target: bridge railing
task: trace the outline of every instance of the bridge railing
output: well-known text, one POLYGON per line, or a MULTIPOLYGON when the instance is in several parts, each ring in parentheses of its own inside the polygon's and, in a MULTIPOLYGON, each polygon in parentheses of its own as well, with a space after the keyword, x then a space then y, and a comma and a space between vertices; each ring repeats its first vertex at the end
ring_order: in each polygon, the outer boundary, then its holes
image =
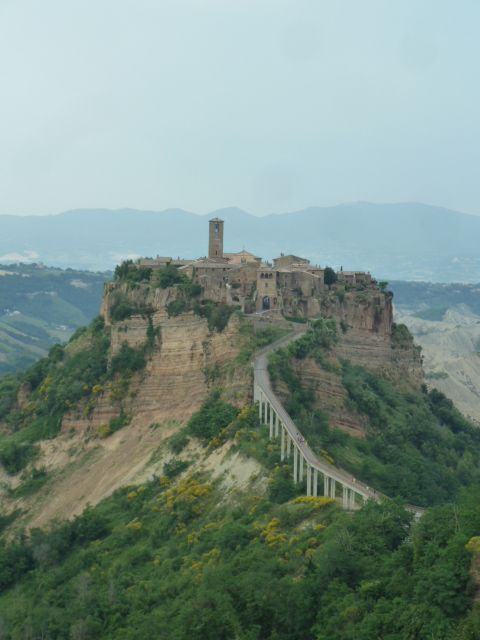
MULTIPOLYGON (((342 492, 342 503, 345 508, 351 509, 358 507, 356 497, 361 497, 363 501, 371 499, 377 501, 386 498, 386 496, 357 479, 351 474, 317 457, 273 390, 268 370, 267 355, 279 348, 301 337, 307 329, 303 327, 294 333, 283 337, 258 352, 254 361, 254 401, 259 403, 259 414, 261 422, 269 424, 270 438, 281 437, 281 460, 289 459, 291 450, 293 447, 293 478, 295 483, 303 480, 306 471, 307 494, 316 496, 318 492, 318 474, 323 475, 323 491, 326 496, 336 498, 336 484, 340 485, 342 492)), ((406 508, 420 517, 424 510, 409 504, 406 508)))

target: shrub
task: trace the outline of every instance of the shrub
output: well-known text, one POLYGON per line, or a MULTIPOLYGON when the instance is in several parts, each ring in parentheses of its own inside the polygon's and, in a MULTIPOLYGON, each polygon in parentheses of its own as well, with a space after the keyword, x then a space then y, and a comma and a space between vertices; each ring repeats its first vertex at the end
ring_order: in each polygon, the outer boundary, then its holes
POLYGON ((238 414, 238 410, 233 406, 223 401, 220 396, 220 392, 216 390, 206 400, 199 411, 194 414, 187 425, 188 432, 192 435, 206 442, 207 442, 220 433, 220 431, 229 425, 238 414))
POLYGON ((163 469, 163 474, 171 479, 175 477, 181 473, 190 466, 190 462, 189 461, 174 459, 164 464, 163 469))
POLYGON ((324 283, 328 286, 329 286, 336 283, 337 281, 337 275, 335 271, 330 267, 326 265, 324 272, 324 283))
POLYGON ((220 334, 227 325, 231 315, 235 311, 235 307, 220 303, 216 303, 210 300, 204 300, 200 303, 195 303, 193 310, 196 315, 207 318, 210 331, 217 330, 220 334))
POLYGON ((394 348, 405 349, 403 350, 413 347, 414 339, 408 328, 405 324, 400 324, 392 323, 392 345, 394 348))
POLYGON ((159 270, 156 274, 157 281, 160 288, 165 289, 181 283, 186 280, 186 276, 178 271, 177 267, 171 265, 167 265, 167 266, 159 270))
POLYGON ((110 307, 110 317, 113 322, 119 322, 128 319, 134 315, 149 316, 153 313, 153 309, 149 306, 135 304, 130 301, 127 295, 118 291, 114 293, 112 303, 110 307))
POLYGON ((186 301, 182 298, 178 298, 168 303, 166 308, 169 317, 175 317, 183 313, 187 310, 187 305, 186 301))
POLYGON ((189 437, 186 429, 183 429, 169 438, 168 444, 171 451, 176 454, 180 453, 187 445, 189 441, 189 437))
POLYGON ((118 354, 112 358, 110 368, 111 374, 126 374, 128 375, 144 368, 146 363, 144 349, 142 348, 132 348, 126 341, 122 345, 118 354))
POLYGON ((20 378, 17 376, 6 376, 0 379, 0 420, 4 417, 12 410, 16 403, 18 391, 20 386, 20 378))
POLYGON ((110 433, 114 433, 130 423, 131 417, 128 416, 122 411, 119 416, 110 419, 108 427, 110 433))
POLYGON ((189 299, 195 298, 201 295, 202 291, 202 287, 197 283, 190 280, 185 277, 185 281, 181 284, 180 284, 179 288, 188 300, 189 299))
POLYGON ((25 477, 22 478, 22 482, 15 490, 15 496, 25 496, 34 493, 44 485, 48 478, 45 467, 40 468, 33 468, 28 474, 24 474, 25 477))
POLYGON ((293 481, 291 471, 289 467, 285 465, 286 466, 278 466, 274 469, 268 487, 268 496, 271 501, 278 504, 283 503, 291 499, 297 495, 297 489, 293 481))
POLYGON ((7 472, 12 475, 17 473, 27 465, 39 452, 37 447, 30 443, 26 442, 17 442, 13 440, 7 440, 0 445, 0 461, 7 472))
POLYGON ((152 273, 152 269, 148 267, 142 267, 134 264, 132 260, 126 260, 115 268, 114 276, 115 280, 121 281, 125 281, 133 283, 146 282, 150 280, 152 273))

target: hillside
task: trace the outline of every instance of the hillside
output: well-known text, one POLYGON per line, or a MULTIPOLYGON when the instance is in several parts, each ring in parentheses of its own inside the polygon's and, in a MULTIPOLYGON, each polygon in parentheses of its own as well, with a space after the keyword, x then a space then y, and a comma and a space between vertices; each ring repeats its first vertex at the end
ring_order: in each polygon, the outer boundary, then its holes
POLYGON ((290 638, 328 640, 428 638, 466 640, 478 633, 478 612, 474 607, 478 563, 480 432, 469 424, 442 395, 424 388, 419 354, 406 327, 392 324, 391 295, 376 289, 324 290, 320 301, 324 314, 293 345, 274 351, 269 365, 279 396, 317 453, 393 498, 347 513, 328 497, 305 497, 305 483, 292 483, 291 463, 280 464, 280 440, 270 440, 252 403, 252 355, 292 329, 289 321, 249 317, 226 305, 202 299, 201 290, 185 277, 167 268, 153 273, 128 269, 128 280, 119 277, 105 291, 101 316, 24 373, 0 380, 0 530, 0 630, 7 640, 20 637, 129 639, 136 638, 290 638), (406 501, 430 507, 418 525, 402 507, 406 501))
POLYGON ((76 329, 87 324, 97 315, 105 280, 112 276, 108 273, 95 273, 70 269, 64 270, 38 265, 15 264, 17 265, 0 265, 0 374, 15 372, 25 368, 40 358, 45 356, 54 344, 67 341, 76 329))
MULTIPOLYGON (((479 492, 464 498, 459 505, 433 508, 417 526, 398 504, 370 505, 352 517, 324 498, 289 498, 279 470, 262 474, 241 489, 229 486, 208 472, 176 474, 171 466, 159 479, 118 490, 111 498, 72 521, 4 546, 0 558, 0 616, 3 638, 34 637, 65 639, 139 640, 145 638, 161 640, 228 640, 232 638, 345 640, 398 639, 474 640, 479 632, 478 607, 472 607, 475 587, 470 574, 471 563, 478 565, 479 492)), ((244 417, 237 429, 250 429, 244 417)))
MULTIPOLYGON (((257 217, 234 208, 211 212, 226 220, 232 233, 226 251, 239 251, 243 246, 257 255, 272 259, 285 237, 289 237, 289 248, 294 253, 308 257, 315 263, 371 271, 381 278, 445 281, 477 282, 480 278, 480 261, 477 250, 480 234, 480 217, 463 214, 445 209, 413 203, 389 204, 354 203, 332 207, 315 207, 295 212, 257 217)), ((39 260, 55 266, 109 270, 124 258, 134 256, 170 255, 190 258, 203 254, 202 233, 206 217, 175 209, 153 212, 125 209, 116 211, 104 210, 76 210, 53 216, 1 216, 0 261, 39 260)))
POLYGON ((480 299, 478 285, 417 283, 392 282, 390 286, 394 292, 396 321, 405 323, 413 334, 417 343, 422 347, 423 361, 428 386, 436 388, 451 398, 464 415, 480 425, 480 359, 479 355, 480 333, 480 299))

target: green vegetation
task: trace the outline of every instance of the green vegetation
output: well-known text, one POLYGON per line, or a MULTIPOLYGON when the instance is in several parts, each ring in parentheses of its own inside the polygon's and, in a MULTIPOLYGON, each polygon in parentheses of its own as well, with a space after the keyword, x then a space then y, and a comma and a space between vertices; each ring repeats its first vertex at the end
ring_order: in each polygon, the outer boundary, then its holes
POLYGON ((146 350, 146 346, 139 348, 134 348, 128 345, 128 343, 124 342, 121 347, 117 355, 114 356, 111 361, 110 370, 113 375, 118 374, 131 374, 144 368, 146 363, 146 359, 145 354, 146 350))
POLYGON ((25 369, 39 359, 46 356, 49 350, 55 343, 66 342, 78 327, 89 323, 98 312, 104 281, 110 277, 110 273, 95 273, 70 269, 64 270, 36 265, 17 264, 8 266, 0 265, 0 374, 14 373, 25 369))
POLYGON ((159 269, 153 270, 152 268, 139 266, 131 260, 126 260, 116 267, 114 276, 117 281, 122 282, 126 282, 132 285, 151 283, 154 286, 164 289, 180 285, 181 289, 187 298, 197 297, 201 292, 201 287, 197 284, 193 282, 175 266, 169 265, 159 269))
POLYGON ((150 306, 144 305, 140 305, 132 303, 126 293, 119 291, 115 291, 112 297, 110 308, 110 316, 113 322, 118 322, 134 316, 132 315, 140 315, 144 317, 152 316, 153 310, 150 306))
MULTIPOLYGON (((328 351, 338 340, 335 321, 323 319, 319 319, 311 323, 310 327, 307 333, 295 341, 290 343, 287 347, 280 349, 271 354, 269 358, 269 371, 273 381, 281 377, 287 384, 291 391, 297 391, 302 395, 304 391, 300 389, 300 381, 293 381, 296 377, 291 366, 290 360, 293 358, 301 360, 308 356, 312 358, 325 369, 335 370, 335 366, 329 362, 327 355, 328 351)), ((305 399, 299 398, 298 403, 302 404, 305 399)))
POLYGON ((324 272, 324 283, 328 286, 330 286, 336 283, 338 279, 335 270, 328 266, 326 266, 324 272))
POLYGON ((222 332, 228 323, 231 316, 236 310, 236 308, 222 303, 216 303, 210 300, 203 300, 193 304, 193 310, 195 314, 207 319, 210 331, 222 332))
MULTIPOLYGON (((175 317, 189 311, 207 319, 210 331, 222 332, 226 326, 232 314, 237 309, 235 307, 205 299, 200 299, 202 287, 190 279, 176 267, 169 265, 161 269, 155 270, 142 268, 130 261, 126 261, 116 269, 115 276, 118 282, 126 282, 133 288, 138 287, 140 283, 150 286, 164 288, 177 287, 177 297, 166 305, 169 317, 175 317)), ((113 302, 111 306, 111 317, 114 322, 124 320, 136 314, 147 316, 151 315, 152 309, 146 306, 140 306, 133 304, 125 292, 118 291, 113 294, 113 302)))
POLYGON ((169 439, 169 446, 171 451, 176 454, 180 453, 187 445, 191 436, 197 438, 205 445, 211 444, 215 440, 219 443, 219 436, 224 435, 224 431, 238 415, 238 409, 221 399, 221 390, 215 389, 204 402, 200 410, 195 413, 189 421, 186 426, 169 439))
MULTIPOLYGON (((480 490, 470 485, 468 493, 459 492, 456 503, 431 508, 417 525, 397 501, 366 505, 356 514, 344 513, 330 498, 300 496, 301 487, 292 485, 290 468, 279 464, 278 442, 269 442, 266 427, 259 427, 256 407, 239 410, 222 400, 218 390, 211 395, 180 435, 196 435, 209 449, 231 439, 233 448, 258 459, 268 480, 266 496, 235 492, 225 499, 225 486, 203 474, 188 473, 189 461, 175 458, 164 464, 163 476, 141 486, 124 488, 74 520, 2 540, 0 548, 0 628, 6 640, 41 637, 59 639, 141 640, 148 637, 183 640, 229 640, 233 638, 276 640, 370 640, 377 637, 387 640, 475 640, 480 632, 480 611, 473 603, 474 587, 470 573, 471 562, 480 558, 480 490)), ((365 377, 364 371, 344 364, 343 378, 352 392, 351 400, 383 424, 386 408, 403 411, 393 385, 365 377)), ((468 425, 440 393, 426 395, 435 419, 452 433, 451 447, 471 432, 468 425)), ((332 324, 322 321, 289 347, 300 358, 335 343, 332 324)), ((45 481, 44 471, 31 473, 32 480, 45 481)), ((16 513, 0 520, 3 527, 11 523, 16 513)), ((391 432, 387 442, 378 443, 378 447, 392 446, 391 432)))
POLYGON ((87 329, 78 333, 67 347, 56 345, 50 351, 47 358, 42 359, 17 377, 6 377, 0 383, 0 416, 9 428, 9 433, 0 437, 0 462, 8 473, 15 474, 24 468, 39 453, 36 444, 39 440, 55 437, 60 430, 62 418, 67 411, 82 407, 85 416, 93 409, 96 397, 109 388, 113 400, 119 403, 120 415, 104 428, 101 435, 106 436, 125 425, 127 418, 123 415, 122 402, 127 390, 131 376, 144 368, 148 354, 153 347, 156 334, 153 327, 144 344, 136 349, 124 343, 109 364, 108 355, 110 344, 109 334, 105 329, 103 319, 99 317, 93 321, 87 329), (22 385, 29 398, 19 409, 16 405, 16 394, 22 385))
POLYGON ((22 476, 22 482, 14 491, 14 495, 17 497, 23 497, 36 492, 47 482, 48 478, 47 470, 43 467, 39 468, 33 468, 22 476))
POLYGON ((187 426, 188 432, 193 436, 198 438, 206 443, 219 434, 221 430, 227 426, 236 416, 238 412, 233 406, 223 401, 220 396, 220 390, 215 390, 204 403, 199 411, 192 417, 187 426))
POLYGON ((124 640, 150 638, 185 640, 229 640, 233 637, 286 640, 371 640, 378 637, 387 640, 474 640, 480 631, 479 609, 472 608, 472 584, 469 572, 472 557, 478 556, 477 534, 480 529, 479 492, 463 497, 458 504, 432 508, 417 525, 411 525, 411 516, 395 503, 369 504, 354 515, 345 513, 328 498, 296 497, 286 472, 278 467, 270 474, 268 498, 247 494, 232 494, 227 502, 223 486, 202 475, 187 474, 176 480, 188 463, 174 460, 165 469, 165 475, 142 486, 125 488, 76 519, 4 543, 0 550, 0 617, 4 639, 31 638, 124 640))
MULTIPOLYGON (((194 436, 208 452, 229 440, 232 453, 254 458, 259 464, 255 489, 238 491, 205 473, 191 473, 191 461, 174 457, 164 464, 162 476, 140 486, 125 487, 70 522, 55 523, 47 530, 7 532, 0 542, 0 637, 9 640, 42 638, 60 640, 139 640, 145 638, 183 640, 474 640, 480 637, 480 605, 473 602, 475 570, 480 565, 480 435, 440 392, 405 387, 335 358, 332 350, 338 339, 335 321, 317 320, 306 334, 271 356, 269 366, 273 381, 283 381, 289 392, 287 408, 315 449, 396 499, 367 504, 357 513, 346 513, 329 498, 304 496, 304 487, 292 483, 291 467, 279 463, 279 441, 269 441, 267 428, 259 425, 257 407, 247 406, 240 410, 224 400, 219 389, 213 391, 187 425, 168 442, 176 456, 194 436), (329 424, 328 417, 315 407, 316 388, 305 387, 297 371, 307 357, 337 375, 348 395, 348 409, 362 418, 368 430, 366 439, 354 439, 329 424), (401 499, 420 504, 443 503, 429 509, 417 524, 401 505, 401 499)), ((0 439, 0 460, 11 474, 20 470, 36 456, 36 441, 57 434, 64 412, 80 405, 87 410, 106 389, 122 398, 131 376, 142 369, 158 335, 149 321, 145 344, 135 349, 124 343, 115 357, 108 359, 109 337, 100 318, 79 333, 68 347, 54 346, 46 357, 21 376, 0 380, 0 416, 11 431, 0 439), (15 400, 19 389, 29 396, 20 411, 15 400)), ((273 326, 257 331, 245 322, 240 330, 245 344, 238 363, 247 363, 254 351, 282 336, 283 330, 273 326)), ((28 469, 15 492, 18 497, 34 493, 50 479, 44 468, 28 469)), ((231 313, 196 299, 191 304, 211 322, 211 330, 222 330, 231 313)), ((130 421, 120 405, 120 414, 102 429, 105 437, 130 421)), ((412 341, 400 326, 394 336, 396 348, 407 348, 412 341)), ((0 515, 0 533, 13 523, 19 514, 0 515)), ((177 298, 187 303, 200 294, 190 288, 177 298)), ((218 376, 213 367, 207 372, 213 382, 218 376)))
POLYGON ((180 273, 177 268, 169 265, 162 269, 157 271, 155 275, 156 281, 159 287, 164 289, 170 287, 186 282, 187 280, 186 276, 180 273))
MULTIPOLYGON (((39 440, 55 436, 59 431, 63 414, 79 402, 92 396, 94 387, 108 379, 108 367, 107 354, 109 346, 109 339, 105 332, 102 318, 98 318, 91 323, 87 333, 82 335, 83 349, 70 352, 65 348, 57 345, 50 350, 48 357, 39 361, 18 378, 18 385, 23 384, 29 391, 29 400, 20 410, 11 405, 11 395, 7 389, 7 402, 10 406, 10 411, 4 415, 4 420, 10 428, 11 434, 0 439, 0 461, 4 466, 8 473, 15 473, 22 469, 37 453, 35 443, 39 440)), ((4 404, 3 397, 0 405, 4 404)))
POLYGON ((291 322, 302 324, 306 324, 308 321, 308 319, 302 316, 285 316, 285 319, 291 322))
MULTIPOLYGON (((272 356, 270 362, 270 373, 273 381, 281 379, 289 389, 286 407, 311 445, 319 455, 328 455, 337 465, 350 471, 365 482, 392 497, 398 496, 414 504, 428 505, 446 502, 458 495, 462 487, 480 484, 480 431, 469 423, 439 391, 406 389, 380 376, 345 362, 340 366, 334 364, 328 356, 328 350, 335 341, 334 325, 326 321, 321 321, 303 337, 272 356), (337 370, 348 395, 348 408, 362 417, 367 427, 367 437, 363 439, 354 438, 330 425, 326 414, 315 408, 315 390, 304 385, 295 370, 294 363, 308 356, 315 359, 319 365, 330 370, 337 370)), ((399 344, 411 343, 411 335, 403 331, 402 325, 395 330, 399 344)))
POLYGON ((15 406, 18 392, 20 385, 20 379, 18 376, 8 375, 0 378, 0 420, 4 418, 13 408, 15 406))
POLYGON ((411 349, 414 345, 414 341, 413 337, 408 328, 405 324, 400 324, 392 323, 392 344, 393 348, 406 349, 411 349))
POLYGON ((186 301, 182 298, 178 298, 168 303, 166 308, 169 317, 174 317, 180 315, 186 311, 188 306, 186 301))
POLYGON ((185 460, 173 459, 163 465, 163 473, 167 478, 172 479, 177 476, 184 471, 190 466, 190 462, 185 460))
POLYGON ((115 268, 114 276, 115 280, 128 282, 132 283, 149 282, 151 278, 153 271, 151 268, 138 266, 131 260, 126 260, 115 268))
POLYGON ((277 325, 272 324, 259 328, 255 327, 251 322, 243 322, 239 328, 239 332, 243 343, 239 354, 236 361, 241 364, 245 364, 249 362, 256 351, 269 345, 287 334, 289 330, 277 325))

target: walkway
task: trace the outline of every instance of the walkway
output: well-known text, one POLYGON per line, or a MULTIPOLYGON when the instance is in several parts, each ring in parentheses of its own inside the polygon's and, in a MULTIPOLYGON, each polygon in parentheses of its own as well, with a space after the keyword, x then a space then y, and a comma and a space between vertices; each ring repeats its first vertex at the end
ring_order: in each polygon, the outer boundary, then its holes
MULTIPOLYGON (((293 479, 295 483, 302 482, 306 476, 307 496, 317 496, 319 489, 319 473, 322 481, 323 495, 336 499, 341 497, 343 508, 354 509, 360 507, 359 503, 369 499, 377 501, 386 497, 357 479, 349 473, 317 457, 308 444, 272 389, 268 369, 268 354, 298 339, 305 334, 306 329, 304 326, 295 330, 294 335, 290 334, 268 346, 257 355, 254 362, 254 402, 258 402, 260 422, 269 425, 269 434, 271 439, 281 437, 281 461, 289 460, 293 451, 293 479)), ((406 507, 418 516, 423 513, 423 509, 411 506, 406 507)))

